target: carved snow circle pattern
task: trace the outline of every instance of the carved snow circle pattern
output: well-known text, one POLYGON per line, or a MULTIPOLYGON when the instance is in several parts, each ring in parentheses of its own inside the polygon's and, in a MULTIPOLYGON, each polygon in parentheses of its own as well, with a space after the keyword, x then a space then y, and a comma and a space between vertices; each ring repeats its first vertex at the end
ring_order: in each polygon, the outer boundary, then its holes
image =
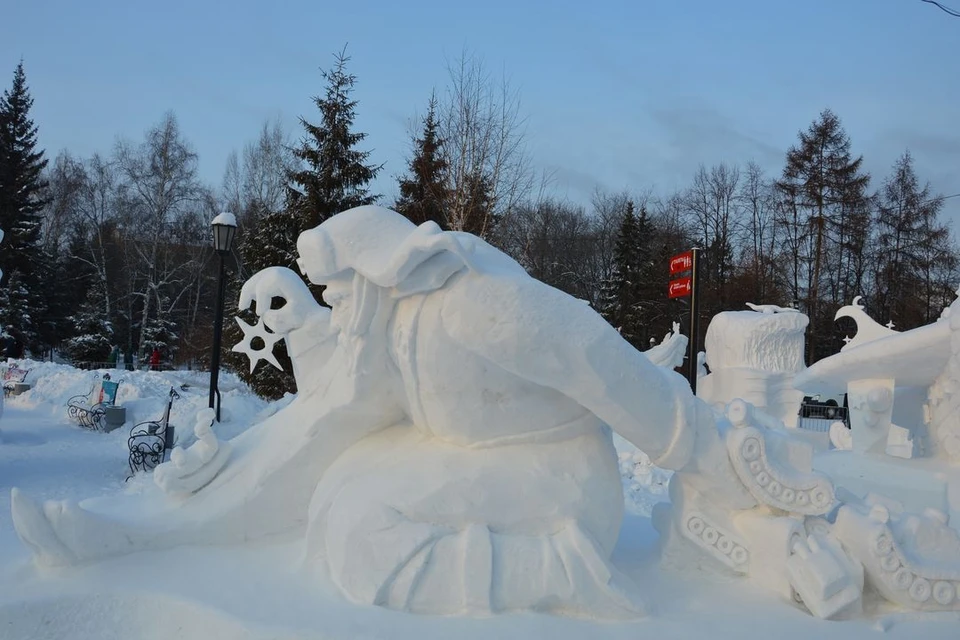
POLYGON ((932 592, 934 600, 938 603, 945 606, 951 603, 955 596, 955 589, 952 583, 945 581, 938 581, 933 586, 932 592))
POLYGON ((738 547, 734 548, 730 555, 732 560, 738 565, 746 563, 748 559, 748 553, 744 547, 736 546, 738 547))
POLYGON ((882 569, 889 572, 893 572, 900 568, 901 564, 899 559, 896 554, 889 554, 882 557, 880 564, 882 569))
POLYGON ((893 575, 893 583, 898 589, 905 590, 909 588, 913 582, 914 576, 908 569, 902 567, 893 575))
POLYGON ((913 582, 909 589, 909 594, 912 599, 917 602, 926 602, 931 596, 932 589, 929 581, 921 577, 917 577, 913 582))
POLYGON ((687 525, 689 530, 696 535, 700 535, 703 531, 705 527, 705 524, 703 520, 697 517, 694 517, 689 520, 687 525))
POLYGON ((758 459, 760 456, 761 448, 759 439, 755 438, 747 438, 741 446, 741 453, 744 459, 749 462, 758 459))
POLYGON ((706 527, 703 532, 702 539, 710 545, 714 545, 718 540, 720 536, 718 531, 712 527, 706 527))

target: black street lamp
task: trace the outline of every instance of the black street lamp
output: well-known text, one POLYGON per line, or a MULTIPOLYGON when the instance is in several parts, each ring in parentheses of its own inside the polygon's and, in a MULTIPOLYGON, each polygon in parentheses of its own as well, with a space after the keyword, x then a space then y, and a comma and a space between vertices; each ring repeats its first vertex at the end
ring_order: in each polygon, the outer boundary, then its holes
POLYGON ((213 351, 211 360, 209 408, 216 408, 216 420, 220 422, 220 396, 218 384, 224 309, 225 285, 225 257, 229 254, 231 246, 237 227, 235 216, 229 212, 223 212, 216 216, 212 222, 213 239, 214 247, 219 255, 219 277, 213 340, 213 351))

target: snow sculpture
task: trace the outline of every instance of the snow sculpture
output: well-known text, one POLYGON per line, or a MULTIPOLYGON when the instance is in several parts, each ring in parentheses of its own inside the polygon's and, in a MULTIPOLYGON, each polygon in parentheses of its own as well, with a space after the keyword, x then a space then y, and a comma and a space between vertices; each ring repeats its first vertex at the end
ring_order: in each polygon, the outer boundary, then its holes
POLYGON ((949 352, 949 359, 945 368, 929 387, 925 415, 929 433, 929 443, 932 454, 960 465, 960 296, 944 312, 936 324, 946 325, 949 329, 949 348, 944 350, 949 352))
POLYGON ((327 286, 323 295, 333 311, 318 306, 299 277, 287 269, 271 268, 254 275, 241 289, 241 308, 254 303, 261 322, 246 333, 284 337, 300 390, 295 401, 235 440, 232 459, 217 473, 211 442, 201 433, 200 451, 168 467, 157 482, 180 491, 212 481, 189 496, 174 496, 138 522, 122 521, 115 505, 98 511, 71 505, 40 506, 16 491, 11 503, 17 531, 43 564, 68 564, 140 549, 195 543, 251 541, 278 533, 304 532, 306 566, 327 573, 350 601, 424 613, 449 614, 531 609, 610 618, 631 618, 644 612, 632 586, 609 562, 622 517, 623 495, 610 428, 640 446, 660 467, 696 469, 690 480, 704 495, 729 494, 725 502, 749 506, 754 501, 739 483, 708 407, 692 396, 683 378, 650 362, 586 305, 530 278, 513 260, 471 235, 442 231, 432 222, 416 227, 394 212, 376 207, 362 207, 337 215, 299 237, 300 267, 313 282, 327 286), (201 483, 180 482, 202 472, 201 483))
POLYGON ((529 277, 517 263, 473 235, 442 231, 432 222, 416 227, 394 212, 369 205, 338 214, 298 238, 299 266, 312 282, 323 285, 330 310, 318 306, 297 274, 279 267, 257 272, 241 289, 240 307, 254 305, 259 319, 239 348, 260 359, 267 356, 249 343, 253 336, 285 340, 300 390, 295 400, 231 442, 231 454, 202 427, 199 442, 159 475, 163 492, 154 504, 123 510, 123 495, 104 504, 36 503, 14 489, 11 499, 15 529, 41 564, 66 565, 151 548, 260 541, 279 534, 302 537, 304 567, 327 575, 349 601, 426 614, 474 614, 526 610, 619 619, 640 616, 644 610, 632 584, 609 562, 624 510, 612 430, 642 449, 656 465, 678 471, 670 482, 674 508, 656 518, 666 540, 688 545, 687 558, 701 554, 738 573, 746 573, 788 597, 801 592, 814 612, 828 617, 857 607, 863 577, 830 540, 827 516, 837 502, 831 481, 810 469, 809 450, 772 430, 774 420, 741 401, 730 403, 725 417, 691 394, 683 378, 630 347, 612 327, 586 305, 529 277))
POLYGON ((746 509, 703 495, 690 481, 691 470, 681 470, 670 479, 671 504, 660 503, 654 511, 654 525, 660 531, 663 557, 667 566, 691 564, 747 576, 790 602, 802 602, 813 614, 824 618, 847 617, 860 611, 864 587, 868 584, 884 597, 904 607, 921 610, 960 610, 957 592, 960 575, 960 538, 941 509, 925 509, 922 514, 906 513, 898 502, 871 495, 861 501, 848 492, 842 500, 831 479, 812 468, 812 449, 781 426, 771 429, 770 418, 742 400, 735 400, 727 406, 726 445, 738 477, 754 499, 757 507, 746 509), (691 548, 700 553, 691 559, 691 548))
POLYGON ((155 483, 165 492, 172 495, 189 495, 209 484, 226 463, 230 455, 231 447, 230 442, 220 442, 212 430, 216 412, 212 409, 205 409, 198 412, 196 425, 194 431, 197 441, 187 449, 176 447, 171 451, 170 460, 157 466, 153 475, 155 483))
POLYGON ((644 353, 650 361, 659 366, 669 369, 673 369, 682 366, 685 357, 688 341, 687 337, 680 333, 680 324, 676 322, 672 325, 672 330, 666 334, 660 344, 653 346, 644 353))
POLYGON ((711 372, 698 382, 698 395, 712 405, 722 407, 735 398, 741 398, 792 427, 795 423, 802 394, 793 387, 793 376, 804 368, 804 333, 809 319, 795 309, 747 303, 753 311, 721 312, 710 321, 705 338, 706 362, 711 372))

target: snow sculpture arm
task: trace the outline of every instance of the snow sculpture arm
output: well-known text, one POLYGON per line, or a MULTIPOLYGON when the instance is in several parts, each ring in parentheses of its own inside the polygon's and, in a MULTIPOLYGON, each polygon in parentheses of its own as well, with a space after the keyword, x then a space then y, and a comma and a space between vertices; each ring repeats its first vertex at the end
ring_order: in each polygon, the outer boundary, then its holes
POLYGON ((631 346, 593 310, 568 295, 525 276, 501 277, 469 274, 447 292, 442 313, 444 329, 469 349, 524 379, 555 389, 575 400, 649 455, 657 466, 676 469, 684 466, 690 459, 694 446, 695 399, 684 379, 676 373, 658 367, 631 346))
POLYGON ((292 270, 282 267, 269 267, 254 274, 240 289, 239 309, 247 309, 254 303, 256 312, 270 330, 283 336, 294 370, 299 389, 305 389, 328 359, 335 345, 336 332, 330 328, 330 310, 317 303, 302 279, 292 270), (272 309, 273 298, 282 298, 284 303, 280 308, 272 309))

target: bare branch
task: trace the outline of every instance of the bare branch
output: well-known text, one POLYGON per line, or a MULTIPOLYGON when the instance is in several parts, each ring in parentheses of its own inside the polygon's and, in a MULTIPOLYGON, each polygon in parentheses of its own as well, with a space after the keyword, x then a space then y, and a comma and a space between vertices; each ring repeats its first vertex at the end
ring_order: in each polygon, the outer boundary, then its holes
POLYGON ((935 0, 920 0, 923 2, 934 5, 940 9, 944 12, 954 17, 960 17, 960 11, 955 10, 946 6, 935 0))

